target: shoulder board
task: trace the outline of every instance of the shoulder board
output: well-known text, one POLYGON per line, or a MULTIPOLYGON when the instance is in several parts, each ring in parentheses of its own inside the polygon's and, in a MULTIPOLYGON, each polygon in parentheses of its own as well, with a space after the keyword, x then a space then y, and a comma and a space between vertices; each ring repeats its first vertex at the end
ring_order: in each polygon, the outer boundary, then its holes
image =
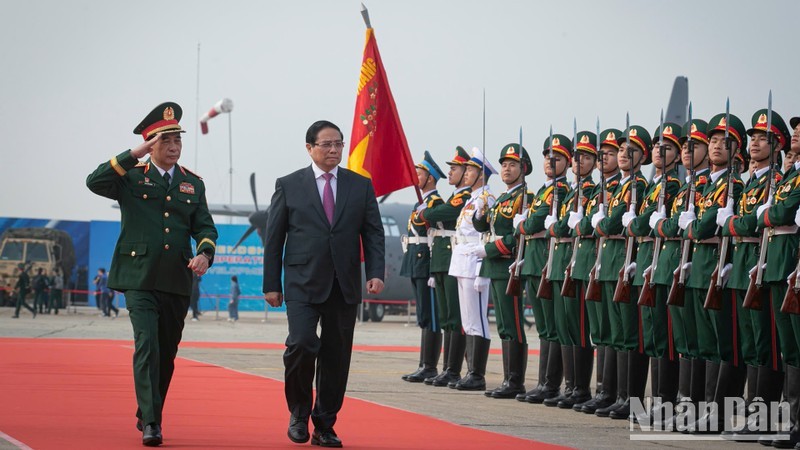
POLYGON ((607 187, 610 188, 617 186, 619 184, 619 180, 615 180, 609 183, 608 183, 607 187))
POLYGON ((668 176, 667 178, 667 182, 673 182, 680 183, 680 179, 676 177, 668 176))
POLYGON ((563 182, 558 182, 557 185, 559 188, 566 188, 567 186, 567 184, 563 182))
POLYGON ((744 185, 744 181, 739 178, 734 177, 733 179, 733 183, 736 184, 740 185, 744 185))
POLYGON ((184 172, 192 175, 201 180, 202 180, 202 177, 197 174, 189 169, 182 166, 180 166, 178 167, 184 171, 184 172))
POLYGON ((783 179, 783 175, 780 173, 776 173, 775 175, 775 179, 778 183, 779 182, 783 179))
POLYGON ((148 164, 147 163, 143 161, 139 161, 134 168, 144 167, 148 164))
POLYGON ((647 179, 641 176, 637 176, 637 180, 638 182, 642 182, 646 184, 647 184, 647 179))
POLYGON ((585 181, 582 186, 582 189, 591 188, 595 186, 595 184, 594 183, 589 181, 585 181))
POLYGON ((459 206, 463 204, 464 203, 464 199, 462 195, 458 195, 456 196, 449 201, 450 205, 455 206, 459 206))
POLYGON ((696 184, 701 185, 706 184, 708 181, 708 177, 704 175, 700 175, 696 180, 696 184))
POLYGON ((437 200, 442 198, 436 194, 432 194, 430 197, 430 201, 432 201, 437 200))

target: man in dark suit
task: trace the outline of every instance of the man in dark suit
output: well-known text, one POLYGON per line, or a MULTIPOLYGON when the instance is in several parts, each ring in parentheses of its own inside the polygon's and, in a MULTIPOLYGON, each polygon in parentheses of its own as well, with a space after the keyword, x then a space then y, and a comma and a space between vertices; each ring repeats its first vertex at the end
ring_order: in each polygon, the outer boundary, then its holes
POLYGON ((277 180, 271 203, 266 235, 264 281, 265 300, 274 307, 281 306, 285 295, 289 329, 284 356, 285 370, 285 394, 291 416, 288 435, 293 442, 302 443, 309 441, 308 420, 310 415, 315 427, 311 444, 326 447, 342 447, 341 443, 333 429, 337 414, 343 404, 349 369, 357 307, 361 300, 360 251, 363 245, 367 293, 376 294, 382 292, 385 269, 384 232, 371 180, 337 166, 341 161, 344 144, 341 130, 331 122, 319 121, 311 125, 306 134, 306 148, 313 161, 312 165, 277 180), (312 407, 312 382, 316 372, 317 395, 312 407), (321 323, 321 336, 315 332, 321 323))

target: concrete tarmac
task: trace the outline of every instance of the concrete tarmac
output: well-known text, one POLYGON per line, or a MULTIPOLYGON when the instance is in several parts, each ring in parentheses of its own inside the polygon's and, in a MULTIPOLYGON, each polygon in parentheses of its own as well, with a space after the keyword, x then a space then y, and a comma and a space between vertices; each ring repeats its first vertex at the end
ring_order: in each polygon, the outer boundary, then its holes
MULTIPOLYGON (((724 441, 688 441, 679 433, 660 433, 671 440, 645 441, 632 440, 628 422, 514 401, 485 398, 482 392, 464 392, 404 382, 400 376, 417 369, 419 352, 354 351, 347 392, 349 396, 437 418, 461 425, 533 440, 579 448, 610 449, 625 447, 652 447, 704 449, 732 445, 724 441)), ((80 307, 55 315, 40 315, 35 319, 24 309, 21 318, 12 320, 13 308, 0 308, 0 337, 100 339, 132 339, 131 326, 123 309, 117 319, 102 318, 96 308, 80 307)), ((207 311, 197 322, 187 319, 183 340, 201 342, 240 342, 283 343, 287 333, 287 323, 284 314, 270 313, 266 320, 263 312, 241 312, 239 322, 227 322, 227 312, 207 311)), ((180 348, 178 356, 283 381, 282 350, 214 349, 180 348)), ((406 317, 386 316, 382 323, 358 323, 355 334, 354 345, 395 346, 419 346, 420 332, 413 322, 409 327, 406 317)), ((503 380, 501 355, 490 355, 486 386, 495 387, 503 380)), ((537 384, 538 356, 530 355, 525 385, 529 390, 537 384)), ((534 328, 527 332, 532 349, 539 346, 534 328)), ((0 438, 0 449, 16 448, 0 438)), ((742 448, 761 448, 757 443, 742 444, 742 448)), ((492 348, 500 348, 499 339, 493 339, 492 348)))

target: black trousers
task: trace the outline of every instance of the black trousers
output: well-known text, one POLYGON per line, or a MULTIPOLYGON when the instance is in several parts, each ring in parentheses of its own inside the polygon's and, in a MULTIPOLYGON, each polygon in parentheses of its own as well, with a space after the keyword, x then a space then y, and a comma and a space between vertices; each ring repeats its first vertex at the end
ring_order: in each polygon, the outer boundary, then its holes
POLYGON ((289 300, 286 304, 289 329, 284 356, 285 372, 285 392, 288 408, 291 414, 297 417, 310 417, 316 428, 325 429, 333 427, 344 400, 350 365, 354 330, 358 305, 345 303, 338 281, 335 281, 330 297, 321 304, 303 303, 289 300), (312 384, 316 375, 316 395, 312 403, 312 384), (317 325, 321 324, 321 334, 317 336, 317 325))

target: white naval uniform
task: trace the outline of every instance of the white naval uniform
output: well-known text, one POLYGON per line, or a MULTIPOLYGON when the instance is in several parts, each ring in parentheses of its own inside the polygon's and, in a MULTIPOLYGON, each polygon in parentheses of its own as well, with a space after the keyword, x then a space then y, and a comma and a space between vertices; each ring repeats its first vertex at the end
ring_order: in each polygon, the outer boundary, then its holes
POLYGON ((452 256, 448 274, 456 278, 458 283, 459 305, 463 330, 466 335, 480 336, 486 339, 490 339, 490 331, 488 320, 489 284, 479 292, 474 286, 474 281, 478 274, 480 269, 479 261, 476 255, 470 254, 470 250, 481 243, 481 233, 475 230, 472 221, 475 211, 475 202, 477 198, 488 194, 487 202, 489 208, 495 203, 495 197, 491 195, 487 186, 472 192, 471 198, 466 202, 457 221, 455 235, 452 239, 452 256))

